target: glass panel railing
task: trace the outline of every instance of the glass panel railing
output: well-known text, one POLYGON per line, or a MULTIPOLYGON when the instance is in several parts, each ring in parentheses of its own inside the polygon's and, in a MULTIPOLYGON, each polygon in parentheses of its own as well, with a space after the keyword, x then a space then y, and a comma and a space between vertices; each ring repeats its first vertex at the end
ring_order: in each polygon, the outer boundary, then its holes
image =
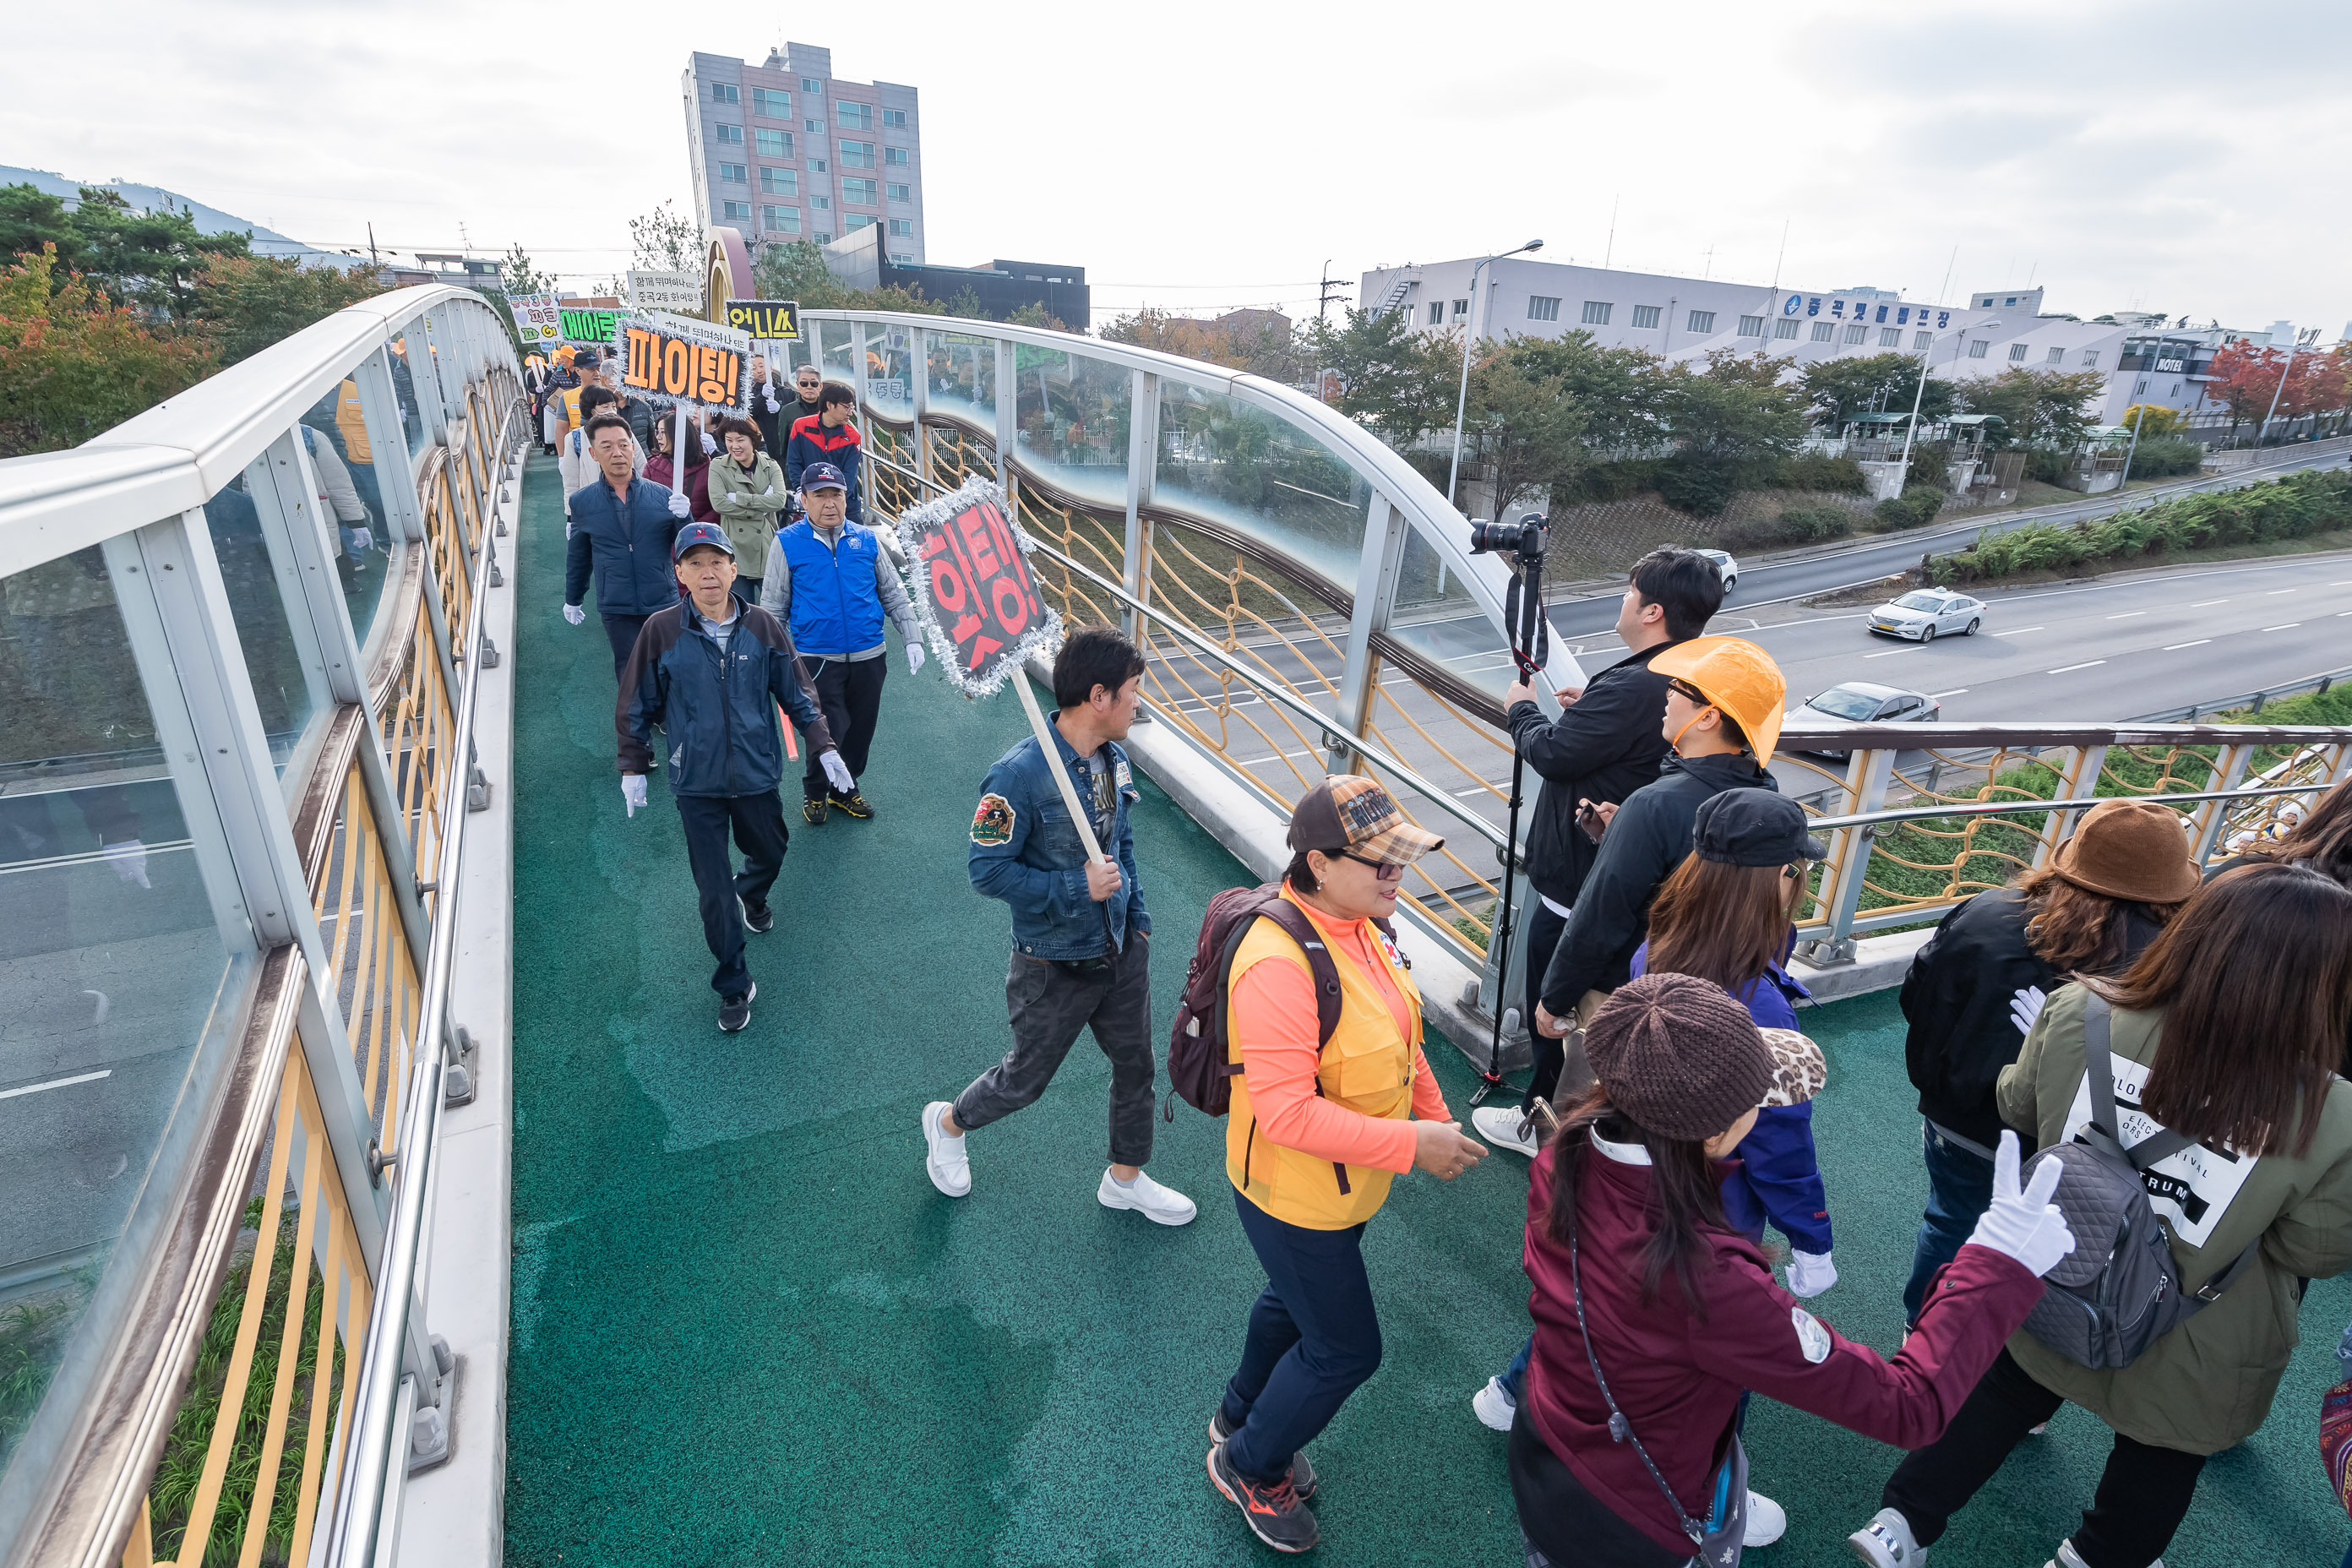
POLYGON ((1427 541, 1416 531, 1407 532, 1388 630, 1389 637, 1467 683, 1498 698, 1511 679, 1512 668, 1507 645, 1456 572, 1448 569, 1427 541))
POLYGON ((1021 461, 1032 471, 1080 500, 1105 506, 1125 508, 1134 375, 1125 366, 1060 350, 1015 343, 1017 437, 1021 461))
POLYGON ((320 483, 321 516, 332 521, 338 550, 337 569, 358 644, 364 648, 388 578, 393 573, 396 530, 388 526, 380 481, 360 409, 355 381, 347 379, 302 416, 303 438, 320 483))
POLYGON ((928 398, 930 410, 952 414, 984 430, 993 432, 995 415, 996 348, 992 339, 935 331, 927 332, 928 398))
POLYGON ((1229 527, 1343 587, 1352 588, 1358 574, 1371 491, 1336 451, 1276 416, 1197 384, 1162 378, 1153 495, 1157 502, 1229 527))
POLYGON ((815 324, 820 352, 817 362, 826 380, 855 387, 856 382, 855 324, 845 321, 822 321, 815 324))
POLYGON ((323 670, 298 642, 289 621, 283 594, 299 574, 281 540, 273 540, 261 520, 243 475, 206 502, 203 509, 235 624, 236 635, 273 763, 282 780, 310 723, 333 704, 323 670))
POLYGON ((391 375, 410 458, 420 456, 431 443, 431 435, 425 430, 416 391, 415 379, 418 366, 429 364, 429 352, 420 320, 407 324, 390 344, 391 375))
POLYGON ((866 326, 866 398, 879 416, 908 422, 913 418, 911 330, 898 326, 866 326))

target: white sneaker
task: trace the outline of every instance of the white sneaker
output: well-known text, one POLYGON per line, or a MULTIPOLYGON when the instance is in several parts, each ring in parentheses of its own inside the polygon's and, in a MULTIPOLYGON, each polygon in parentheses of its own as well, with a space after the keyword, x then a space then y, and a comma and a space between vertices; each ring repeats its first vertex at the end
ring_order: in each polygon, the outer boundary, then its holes
POLYGON ((1139 1171, 1132 1184, 1121 1185, 1107 1168, 1098 1186, 1097 1200, 1106 1208, 1135 1210, 1157 1224, 1171 1226, 1185 1225, 1195 1217, 1198 1209, 1191 1199, 1156 1182, 1145 1172, 1139 1171))
POLYGON ((1772 1500, 1750 1490, 1747 1493, 1743 1539, 1743 1548, 1758 1548, 1772 1544, 1781 1538, 1787 1529, 1787 1516, 1784 1509, 1772 1500))
POLYGON ((1867 1527, 1850 1535, 1847 1540, 1855 1558, 1874 1568, 1922 1568, 1927 1559, 1927 1549, 1917 1544, 1906 1519, 1897 1510, 1890 1508, 1880 1510, 1867 1527))
MULTIPOLYGON (((2051 1563, 2045 1564, 2045 1568, 2086 1568, 2085 1563, 2073 1546, 2070 1539, 2062 1542, 2051 1563)), ((2163 1560, 2159 1558, 2149 1564, 2147 1568, 2164 1568, 2163 1560)))
POLYGON ((1472 1110, 1471 1120, 1476 1135, 1491 1146, 1507 1149, 1531 1159, 1540 1152, 1530 1118, 1515 1106, 1483 1106, 1472 1110))
POLYGON ((932 1183, 942 1194, 955 1198, 967 1194, 971 1188, 971 1177, 965 1139, 961 1135, 950 1136, 941 1128, 942 1120, 951 1109, 951 1101, 929 1102, 922 1114, 921 1123, 927 1146, 926 1170, 932 1183))
POLYGON ((1474 1395, 1472 1403, 1474 1412, 1484 1426, 1492 1430, 1507 1433, 1513 1427, 1516 1412, 1516 1403, 1500 1376, 1491 1377, 1486 1385, 1474 1395))

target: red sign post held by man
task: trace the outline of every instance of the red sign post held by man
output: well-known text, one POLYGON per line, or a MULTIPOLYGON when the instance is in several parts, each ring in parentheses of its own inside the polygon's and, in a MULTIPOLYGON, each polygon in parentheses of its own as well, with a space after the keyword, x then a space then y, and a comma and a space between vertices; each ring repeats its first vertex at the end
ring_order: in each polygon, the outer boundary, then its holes
MULTIPOLYGON (((994 482, 974 478, 957 490, 902 512, 897 524, 912 565, 918 616, 942 672, 968 698, 992 695, 1010 679, 1047 759, 1056 754, 1044 713, 1020 666, 1029 656, 1052 656, 1064 639, 1059 614, 1044 600, 1026 560, 1028 542, 1013 521, 1003 491, 994 482)), ((1106 858, 1066 769, 1051 770, 1091 862, 1106 858)))

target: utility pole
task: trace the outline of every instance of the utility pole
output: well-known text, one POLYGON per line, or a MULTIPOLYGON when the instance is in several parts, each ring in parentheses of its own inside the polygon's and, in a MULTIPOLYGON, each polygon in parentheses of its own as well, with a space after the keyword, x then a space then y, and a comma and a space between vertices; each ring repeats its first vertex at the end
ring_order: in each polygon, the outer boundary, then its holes
POLYGON ((373 237, 372 220, 367 223, 369 240, 369 252, 372 267, 378 264, 377 247, 373 237))
POLYGON ((1328 272, 1330 259, 1327 258, 1320 282, 1320 296, 1318 301, 1318 323, 1322 323, 1326 319, 1328 304, 1337 299, 1344 305, 1347 296, 1342 292, 1337 292, 1344 289, 1344 280, 1331 278, 1328 272))

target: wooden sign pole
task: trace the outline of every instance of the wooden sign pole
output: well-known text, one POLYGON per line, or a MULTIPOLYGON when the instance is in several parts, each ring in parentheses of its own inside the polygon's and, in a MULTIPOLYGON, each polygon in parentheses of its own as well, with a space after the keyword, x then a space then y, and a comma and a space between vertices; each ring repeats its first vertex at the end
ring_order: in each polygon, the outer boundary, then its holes
POLYGON ((1078 831, 1089 861, 1108 860, 1093 829, 1090 813, 1082 805, 1067 769, 1062 763, 1058 745, 1033 690, 1025 671, 1017 668, 1011 672, 1011 679, 1024 708, 1045 760, 1057 783, 1065 803, 1078 831))

